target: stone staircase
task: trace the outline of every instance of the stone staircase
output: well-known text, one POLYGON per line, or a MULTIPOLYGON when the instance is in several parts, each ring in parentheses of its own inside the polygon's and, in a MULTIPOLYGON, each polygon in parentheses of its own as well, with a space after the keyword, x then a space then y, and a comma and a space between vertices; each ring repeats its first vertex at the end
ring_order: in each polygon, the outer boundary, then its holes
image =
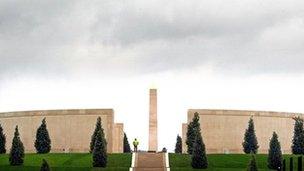
POLYGON ((165 154, 166 153, 136 153, 135 158, 135 164, 133 170, 134 171, 166 171, 165 154))

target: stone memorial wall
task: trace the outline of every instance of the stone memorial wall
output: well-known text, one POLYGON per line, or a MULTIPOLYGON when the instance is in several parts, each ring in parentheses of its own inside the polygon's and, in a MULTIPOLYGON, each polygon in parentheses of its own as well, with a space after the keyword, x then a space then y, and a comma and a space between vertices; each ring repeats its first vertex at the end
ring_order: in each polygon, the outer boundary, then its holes
MULTIPOLYGON (((245 131, 248 127, 248 122, 251 116, 253 118, 257 137, 259 146, 258 153, 268 153, 269 141, 272 136, 273 130, 278 134, 281 145, 282 151, 284 153, 291 153, 291 147, 292 139, 293 135, 294 123, 293 117, 302 115, 298 113, 275 112, 261 111, 228 110, 217 110, 195 109, 190 109, 188 112, 188 118, 187 123, 191 122, 195 112, 199 113, 202 134, 204 142, 206 146, 207 153, 243 153, 243 149, 242 144, 244 136, 245 131)), ((185 143, 186 137, 187 128, 187 124, 185 122, 182 127, 183 152, 187 152, 187 147, 185 143)))
POLYGON ((15 126, 18 125, 20 136, 25 148, 25 152, 35 152, 34 143, 37 129, 41 124, 42 119, 46 118, 47 127, 51 140, 51 152, 57 152, 61 153, 70 152, 89 152, 91 136, 95 128, 97 117, 101 117, 102 124, 107 142, 107 149, 109 153, 119 153, 123 152, 123 137, 124 135, 122 123, 114 123, 114 111, 111 109, 79 109, 74 110, 48 110, 30 111, 14 112, 0 113, 0 121, 7 139, 6 147, 8 152, 11 147, 11 142, 14 134, 15 126))

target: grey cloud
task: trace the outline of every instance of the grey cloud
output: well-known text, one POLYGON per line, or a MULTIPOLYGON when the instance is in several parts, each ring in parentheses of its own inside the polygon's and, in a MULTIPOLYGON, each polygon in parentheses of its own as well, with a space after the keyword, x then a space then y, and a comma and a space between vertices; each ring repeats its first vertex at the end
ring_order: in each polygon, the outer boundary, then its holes
POLYGON ((4 78, 10 75, 36 74, 49 75, 61 75, 65 77, 75 74, 87 72, 98 75, 115 74, 119 75, 158 72, 169 70, 189 69, 203 65, 212 65, 219 72, 245 73, 249 74, 279 72, 303 72, 303 68, 304 20, 304 4, 301 0, 275 2, 258 0, 243 1, 239 0, 231 2, 215 0, 209 1, 176 1, 172 2, 154 1, 145 2, 139 1, 79 1, 0 1, 0 77, 4 78))
POLYGON ((258 1, 248 1, 248 4, 240 1, 234 4, 220 1, 210 2, 212 1, 205 1, 198 3, 194 1, 182 2, 177 2, 166 4, 162 4, 155 6, 149 4, 144 6, 141 4, 129 4, 117 5, 119 10, 115 10, 106 18, 111 22, 106 22, 105 26, 103 20, 98 21, 94 28, 98 35, 104 40, 112 41, 122 43, 131 43, 161 39, 162 40, 185 38, 193 36, 213 37, 234 36, 242 35, 243 36, 253 36, 265 28, 270 27, 277 23, 293 17, 302 16, 303 12, 296 10, 295 4, 300 5, 300 1, 290 6, 286 3, 274 6, 272 2, 258 1))

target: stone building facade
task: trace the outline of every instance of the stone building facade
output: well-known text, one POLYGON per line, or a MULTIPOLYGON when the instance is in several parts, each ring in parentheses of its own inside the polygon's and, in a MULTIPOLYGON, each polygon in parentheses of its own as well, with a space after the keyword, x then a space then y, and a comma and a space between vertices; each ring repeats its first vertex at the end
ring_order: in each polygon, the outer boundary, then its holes
POLYGON ((14 112, 0 113, 0 121, 7 139, 6 147, 8 152, 11 147, 11 142, 14 134, 15 126, 18 125, 20 136, 25 148, 25 152, 35 152, 34 143, 37 129, 40 125, 43 118, 46 118, 47 126, 51 140, 51 152, 57 152, 61 153, 68 152, 89 152, 91 136, 95 128, 97 117, 101 117, 102 124, 107 142, 107 149, 108 153, 119 153, 123 152, 123 137, 124 135, 122 123, 114 123, 114 111, 111 109, 76 109, 72 110, 48 110, 30 111, 14 112))
POLYGON ((189 109, 188 111, 187 122, 182 125, 183 152, 187 153, 187 147, 185 142, 188 122, 191 122, 195 112, 199 113, 201 129, 203 138, 206 148, 207 153, 243 153, 243 149, 242 144, 245 131, 247 128, 250 117, 253 117, 257 137, 259 146, 258 153, 268 153, 269 141, 272 136, 273 130, 278 134, 283 154, 284 153, 291 153, 291 148, 294 125, 293 117, 302 116, 301 114, 297 113, 276 112, 262 111, 229 110, 218 110, 196 109, 189 109))

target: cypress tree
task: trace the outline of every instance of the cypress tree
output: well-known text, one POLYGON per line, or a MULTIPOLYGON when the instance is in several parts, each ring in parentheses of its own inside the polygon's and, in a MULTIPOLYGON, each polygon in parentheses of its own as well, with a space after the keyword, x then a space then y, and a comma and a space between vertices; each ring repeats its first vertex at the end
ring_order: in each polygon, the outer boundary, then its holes
POLYGON ((130 153, 131 151, 130 145, 127 137, 126 133, 124 133, 124 140, 123 144, 124 142, 124 147, 123 152, 126 153, 130 153))
POLYGON ((204 169, 208 167, 208 162, 206 154, 205 145, 202 139, 202 137, 200 131, 201 130, 197 130, 196 136, 195 139, 193 146, 193 153, 191 157, 192 157, 191 164, 193 168, 198 169, 204 169))
POLYGON ((294 127, 294 133, 292 143, 292 153, 295 154, 304 154, 304 136, 303 121, 304 120, 299 117, 295 117, 297 118, 294 118, 295 122, 294 127))
POLYGON ((93 151, 96 139, 96 137, 98 133, 101 129, 101 118, 99 117, 98 116, 96 124, 95 129, 91 137, 90 148, 90 153, 94 152, 93 151))
POLYGON ((14 136, 12 142, 12 146, 10 152, 9 160, 10 164, 11 165, 15 166, 16 165, 22 165, 24 161, 24 147, 22 141, 20 139, 19 135, 18 126, 16 126, 14 136))
POLYGON ((248 171, 258 171, 258 169, 255 156, 253 152, 251 154, 251 159, 248 165, 247 170, 248 171))
POLYGON ((49 165, 45 159, 43 159, 42 164, 40 170, 41 171, 50 171, 51 170, 49 166, 49 165))
POLYGON ((41 154, 44 153, 49 153, 51 149, 51 142, 47 128, 46 121, 45 117, 37 130, 36 135, 35 146, 37 153, 41 154))
POLYGON ((177 136, 175 148, 175 153, 182 153, 182 139, 178 134, 177 136))
POLYGON ((196 137, 196 131, 200 129, 199 116, 200 115, 196 112, 195 111, 194 116, 192 120, 188 125, 187 130, 187 137, 186 141, 187 147, 187 152, 190 154, 192 154, 193 149, 193 145, 196 137))
POLYGON ((107 145, 103 129, 101 126, 100 129, 96 134, 95 142, 93 150, 93 167, 106 167, 107 163, 107 145))
POLYGON ((0 154, 6 153, 6 137, 4 133, 3 134, 3 129, 0 123, 0 154))
POLYGON ((282 168, 282 155, 280 143, 278 140, 278 136, 275 131, 273 134, 269 144, 268 162, 268 167, 269 169, 273 169, 278 170, 282 168))
POLYGON ((243 147, 243 151, 247 154, 251 153, 252 151, 255 155, 257 152, 259 147, 258 144, 257 138, 255 132, 254 126, 254 122, 252 118, 253 117, 251 117, 248 123, 248 127, 245 132, 244 137, 244 142, 242 143, 243 147))

